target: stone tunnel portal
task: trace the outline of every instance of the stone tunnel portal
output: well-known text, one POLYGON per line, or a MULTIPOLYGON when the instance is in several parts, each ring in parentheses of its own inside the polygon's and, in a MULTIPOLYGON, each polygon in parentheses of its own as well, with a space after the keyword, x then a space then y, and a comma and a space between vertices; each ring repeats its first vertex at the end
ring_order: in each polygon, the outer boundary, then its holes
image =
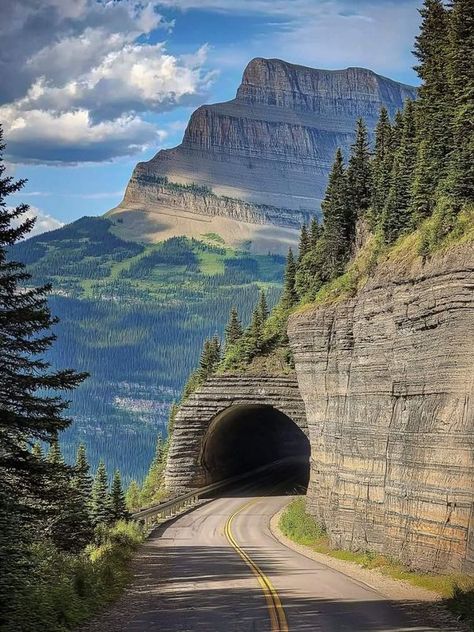
POLYGON ((309 475, 310 446, 308 438, 298 425, 282 412, 270 405, 232 405, 218 414, 210 424, 202 447, 201 464, 206 474, 207 483, 210 483, 252 470, 282 458, 293 457, 299 463, 297 481, 298 485, 307 486, 309 475))

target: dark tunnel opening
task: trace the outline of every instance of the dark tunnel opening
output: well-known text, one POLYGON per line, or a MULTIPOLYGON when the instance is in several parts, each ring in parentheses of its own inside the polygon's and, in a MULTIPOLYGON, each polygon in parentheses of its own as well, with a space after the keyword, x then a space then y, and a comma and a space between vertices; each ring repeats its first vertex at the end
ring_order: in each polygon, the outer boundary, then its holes
POLYGON ((267 405, 236 405, 224 410, 212 421, 204 443, 201 461, 207 475, 207 482, 210 483, 250 471, 283 458, 292 458, 295 464, 292 470, 295 485, 302 489, 306 489, 309 477, 310 443, 304 432, 286 415, 274 407, 267 405))

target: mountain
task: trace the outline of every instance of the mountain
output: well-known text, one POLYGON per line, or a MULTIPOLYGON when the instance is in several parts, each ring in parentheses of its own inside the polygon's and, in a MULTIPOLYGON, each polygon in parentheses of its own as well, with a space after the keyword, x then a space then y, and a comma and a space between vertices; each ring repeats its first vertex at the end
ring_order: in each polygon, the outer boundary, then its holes
POLYGON ((218 236, 208 235, 204 242, 179 236, 154 245, 125 242, 113 234, 113 223, 109 218, 85 217, 60 229, 34 237, 17 245, 11 254, 12 258, 26 262, 36 284, 52 282, 53 292, 49 300, 52 312, 61 319, 54 330, 59 339, 50 352, 48 360, 57 367, 70 367, 90 373, 90 377, 72 394, 71 414, 75 422, 62 436, 62 446, 67 458, 72 460, 78 441, 85 441, 93 466, 103 456, 110 471, 118 466, 127 482, 131 477, 142 478, 153 456, 157 433, 165 434, 169 405, 178 398, 185 380, 197 363, 204 338, 222 332, 233 304, 247 323, 261 287, 266 289, 271 305, 275 302, 280 290, 285 259, 278 255, 254 255, 225 248, 218 236))
POLYGON ((178 235, 197 237, 207 233, 217 233, 229 245, 257 252, 286 252, 288 246, 295 243, 300 225, 319 210, 329 172, 337 146, 347 152, 354 138, 355 121, 360 117, 364 118, 370 130, 374 129, 381 106, 385 106, 393 116, 407 98, 415 99, 416 89, 381 76, 370 70, 359 68, 332 71, 315 69, 291 64, 281 60, 256 58, 247 65, 235 99, 227 102, 201 106, 192 114, 182 142, 178 147, 159 151, 150 161, 139 163, 134 170, 123 201, 107 215, 117 223, 115 233, 126 239, 154 242, 178 235))
POLYGON ((91 372, 91 376, 72 396, 71 414, 75 422, 62 438, 65 452, 70 459, 79 440, 86 441, 93 465, 102 455, 110 469, 119 466, 125 479, 143 476, 152 458, 157 431, 164 432, 170 402, 178 397, 189 371, 196 365, 204 337, 222 333, 231 307, 235 304, 246 324, 261 287, 267 289, 270 306, 280 293, 286 250, 298 238, 300 225, 317 211, 336 146, 349 147, 357 117, 363 116, 372 130, 382 103, 393 113, 415 90, 362 69, 327 71, 295 66, 279 60, 254 59, 247 67, 234 101, 201 107, 192 116, 180 147, 159 152, 150 162, 137 164, 121 204, 101 218, 85 217, 58 230, 29 239, 13 248, 12 257, 26 262, 36 283, 51 282, 55 291, 50 301, 53 313, 61 318, 56 330, 59 340, 48 359, 57 367, 68 366, 91 372))

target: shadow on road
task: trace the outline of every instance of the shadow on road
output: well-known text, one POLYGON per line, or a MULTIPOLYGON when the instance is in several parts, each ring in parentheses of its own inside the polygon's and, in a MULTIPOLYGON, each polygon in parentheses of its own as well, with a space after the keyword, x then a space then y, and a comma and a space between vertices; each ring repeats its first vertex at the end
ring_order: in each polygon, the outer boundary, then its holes
MULTIPOLYGON (((145 543, 133 565, 135 581, 109 613, 82 630, 90 632, 211 632, 269 632, 268 613, 263 593, 247 567, 231 548, 225 547, 185 545, 166 546, 166 529, 162 530, 160 547, 156 547, 155 537, 145 543)), ((374 591, 374 599, 361 600, 300 598, 289 591, 279 590, 291 632, 424 632, 433 631, 454 632, 460 629, 432 619, 428 604, 414 601, 396 602, 378 599, 374 591)), ((270 562, 264 550, 248 548, 246 553, 276 581, 279 575, 299 575, 299 571, 289 571, 284 552, 277 561, 270 562)), ((324 570, 318 574, 318 581, 324 581, 324 570)))

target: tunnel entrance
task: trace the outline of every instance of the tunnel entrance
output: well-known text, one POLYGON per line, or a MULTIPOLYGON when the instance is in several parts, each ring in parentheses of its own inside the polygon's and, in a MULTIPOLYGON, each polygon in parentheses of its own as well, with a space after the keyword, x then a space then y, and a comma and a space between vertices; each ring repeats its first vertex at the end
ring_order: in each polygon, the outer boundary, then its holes
POLYGON ((298 473, 298 486, 306 488, 309 476, 310 443, 305 434, 296 423, 279 410, 269 405, 236 405, 228 408, 217 415, 212 421, 203 444, 201 463, 205 471, 208 484, 249 471, 283 458, 293 457, 298 465, 295 469, 298 473))

